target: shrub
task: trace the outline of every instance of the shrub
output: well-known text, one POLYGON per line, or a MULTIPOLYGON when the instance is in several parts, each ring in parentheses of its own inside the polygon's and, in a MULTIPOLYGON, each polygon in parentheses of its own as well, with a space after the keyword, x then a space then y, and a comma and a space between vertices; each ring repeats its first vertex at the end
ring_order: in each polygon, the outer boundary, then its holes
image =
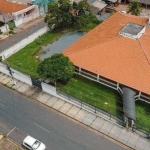
POLYGON ((9 34, 15 34, 15 33, 12 29, 11 31, 10 29, 9 34))
POLYGON ((2 32, 0 28, 0 34, 4 33, 2 32))

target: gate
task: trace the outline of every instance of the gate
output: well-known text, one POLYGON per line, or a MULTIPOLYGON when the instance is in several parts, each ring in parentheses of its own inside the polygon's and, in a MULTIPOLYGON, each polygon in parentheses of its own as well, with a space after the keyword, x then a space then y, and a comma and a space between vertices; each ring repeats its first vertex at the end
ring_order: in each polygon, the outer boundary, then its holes
POLYGON ((32 84, 37 87, 41 89, 42 89, 42 85, 40 84, 43 82, 36 80, 38 79, 31 78, 32 84))

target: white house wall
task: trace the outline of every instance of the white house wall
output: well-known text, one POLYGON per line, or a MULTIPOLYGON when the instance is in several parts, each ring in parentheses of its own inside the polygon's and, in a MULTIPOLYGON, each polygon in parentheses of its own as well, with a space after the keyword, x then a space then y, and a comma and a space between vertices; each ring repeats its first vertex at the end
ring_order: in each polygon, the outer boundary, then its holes
POLYGON ((19 11, 12 14, 14 17, 14 21, 16 26, 18 26, 22 24, 30 21, 38 17, 39 15, 39 11, 38 6, 34 5, 30 6, 27 8, 19 11), (31 13, 27 15, 25 14, 29 11, 31 11, 31 13))
POLYGON ((7 30, 8 28, 9 31, 9 29, 8 25, 6 25, 5 27, 5 25, 1 27, 0 26, 0 30, 3 32, 7 32, 7 30), (8 27, 7 28, 6 30, 6 27, 6 26, 8 27))
POLYGON ((18 19, 20 20, 14 20, 15 24, 16 28, 17 27, 23 23, 23 19, 18 19))

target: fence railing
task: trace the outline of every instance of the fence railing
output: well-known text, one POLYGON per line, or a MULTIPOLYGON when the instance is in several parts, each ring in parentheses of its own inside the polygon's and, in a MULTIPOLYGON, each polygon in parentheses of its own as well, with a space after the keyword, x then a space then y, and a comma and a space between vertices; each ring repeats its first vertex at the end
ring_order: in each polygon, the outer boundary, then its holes
POLYGON ((123 120, 123 116, 119 116, 115 117, 114 115, 110 113, 100 109, 96 107, 96 105, 94 106, 84 102, 85 101, 76 98, 72 96, 57 89, 57 94, 60 95, 60 96, 65 98, 76 104, 82 108, 88 109, 90 111, 100 116, 101 117, 111 120, 111 121, 119 124, 123 126, 125 125, 123 120))

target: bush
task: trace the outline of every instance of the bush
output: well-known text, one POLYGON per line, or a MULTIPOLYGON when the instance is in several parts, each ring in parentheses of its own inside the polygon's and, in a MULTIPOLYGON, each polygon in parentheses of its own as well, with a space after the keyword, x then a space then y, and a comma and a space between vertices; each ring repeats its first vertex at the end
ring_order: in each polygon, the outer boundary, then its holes
POLYGON ((11 31, 10 29, 9 34, 15 34, 15 33, 12 29, 11 31))
POLYGON ((0 34, 4 33, 2 32, 0 28, 0 34))

